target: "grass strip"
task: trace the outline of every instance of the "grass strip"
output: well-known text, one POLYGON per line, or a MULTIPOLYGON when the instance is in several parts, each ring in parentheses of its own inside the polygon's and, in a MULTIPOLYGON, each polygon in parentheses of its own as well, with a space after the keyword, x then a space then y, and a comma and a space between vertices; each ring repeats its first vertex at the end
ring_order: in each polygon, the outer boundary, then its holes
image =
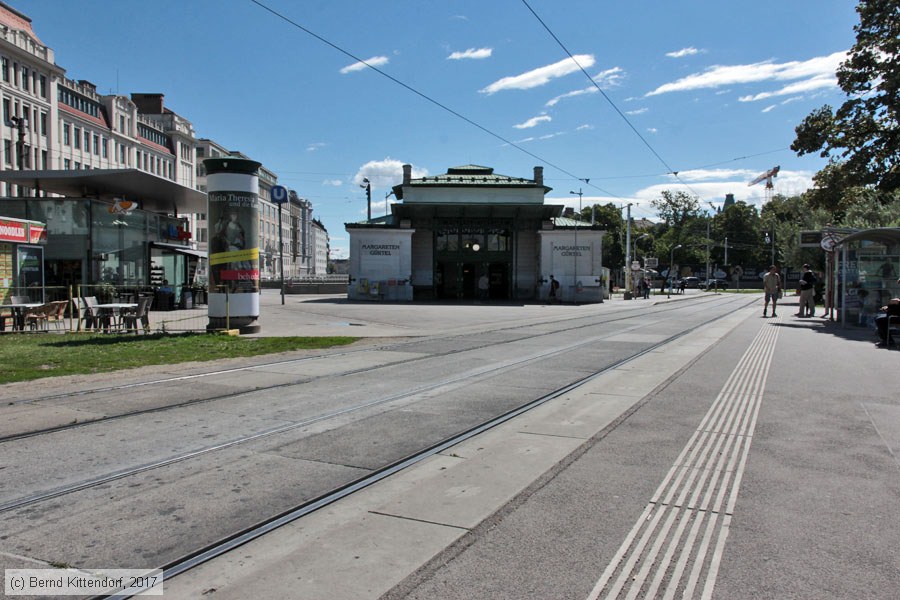
POLYGON ((80 334, 55 335, 49 334, 8 334, 0 336, 0 384, 63 375, 103 373, 134 367, 263 355, 299 350, 320 349, 350 344, 358 339, 353 337, 257 337, 253 338, 203 333, 188 333, 179 335, 156 334, 139 336, 80 334))

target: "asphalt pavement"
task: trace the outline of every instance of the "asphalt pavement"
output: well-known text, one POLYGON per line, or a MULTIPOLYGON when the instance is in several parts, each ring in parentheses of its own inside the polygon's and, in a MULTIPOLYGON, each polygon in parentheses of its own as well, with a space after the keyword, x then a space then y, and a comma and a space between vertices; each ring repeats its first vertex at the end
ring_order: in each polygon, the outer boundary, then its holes
MULTIPOLYGON (((875 347, 874 331, 796 315, 797 301, 790 296, 779 305, 779 318, 762 318, 760 302, 603 375, 575 391, 166 583, 166 596, 181 598, 517 598, 697 597, 722 598, 896 598, 900 580, 900 351, 875 347)), ((325 298, 286 296, 283 314, 278 296, 264 294, 261 334, 354 335, 373 338, 436 335, 479 327, 479 320, 505 318, 478 305, 370 305, 325 298)), ((516 320, 568 314, 582 307, 532 304, 515 307, 516 320)), ((646 300, 616 299, 602 308, 613 312, 646 300)), ((650 300, 691 302, 699 293, 650 300)))

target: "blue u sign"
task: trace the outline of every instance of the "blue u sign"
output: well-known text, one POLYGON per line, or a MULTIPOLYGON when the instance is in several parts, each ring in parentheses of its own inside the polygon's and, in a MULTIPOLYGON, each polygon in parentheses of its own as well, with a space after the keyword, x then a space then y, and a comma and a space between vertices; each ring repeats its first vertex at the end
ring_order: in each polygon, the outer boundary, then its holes
POLYGON ((270 192, 272 201, 278 204, 282 204, 288 201, 288 191, 284 186, 276 185, 271 188, 270 192))

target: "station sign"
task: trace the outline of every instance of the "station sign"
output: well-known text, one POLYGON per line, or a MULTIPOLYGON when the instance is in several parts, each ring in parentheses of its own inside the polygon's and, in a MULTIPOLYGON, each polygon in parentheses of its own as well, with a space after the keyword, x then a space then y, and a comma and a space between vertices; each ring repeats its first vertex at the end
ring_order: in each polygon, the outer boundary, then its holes
POLYGON ((288 190, 283 186, 279 185, 271 186, 270 192, 270 196, 273 203, 279 204, 283 204, 289 201, 288 190))

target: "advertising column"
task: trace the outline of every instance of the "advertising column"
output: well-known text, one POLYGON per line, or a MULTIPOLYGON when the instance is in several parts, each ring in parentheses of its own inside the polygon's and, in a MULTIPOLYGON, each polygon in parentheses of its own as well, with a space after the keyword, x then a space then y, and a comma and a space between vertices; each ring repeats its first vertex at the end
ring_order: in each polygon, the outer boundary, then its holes
POLYGON ((203 160, 207 175, 209 239, 209 265, 208 330, 239 329, 241 333, 254 333, 261 330, 257 322, 259 315, 259 225, 258 170, 262 163, 250 160, 229 157, 203 160))

